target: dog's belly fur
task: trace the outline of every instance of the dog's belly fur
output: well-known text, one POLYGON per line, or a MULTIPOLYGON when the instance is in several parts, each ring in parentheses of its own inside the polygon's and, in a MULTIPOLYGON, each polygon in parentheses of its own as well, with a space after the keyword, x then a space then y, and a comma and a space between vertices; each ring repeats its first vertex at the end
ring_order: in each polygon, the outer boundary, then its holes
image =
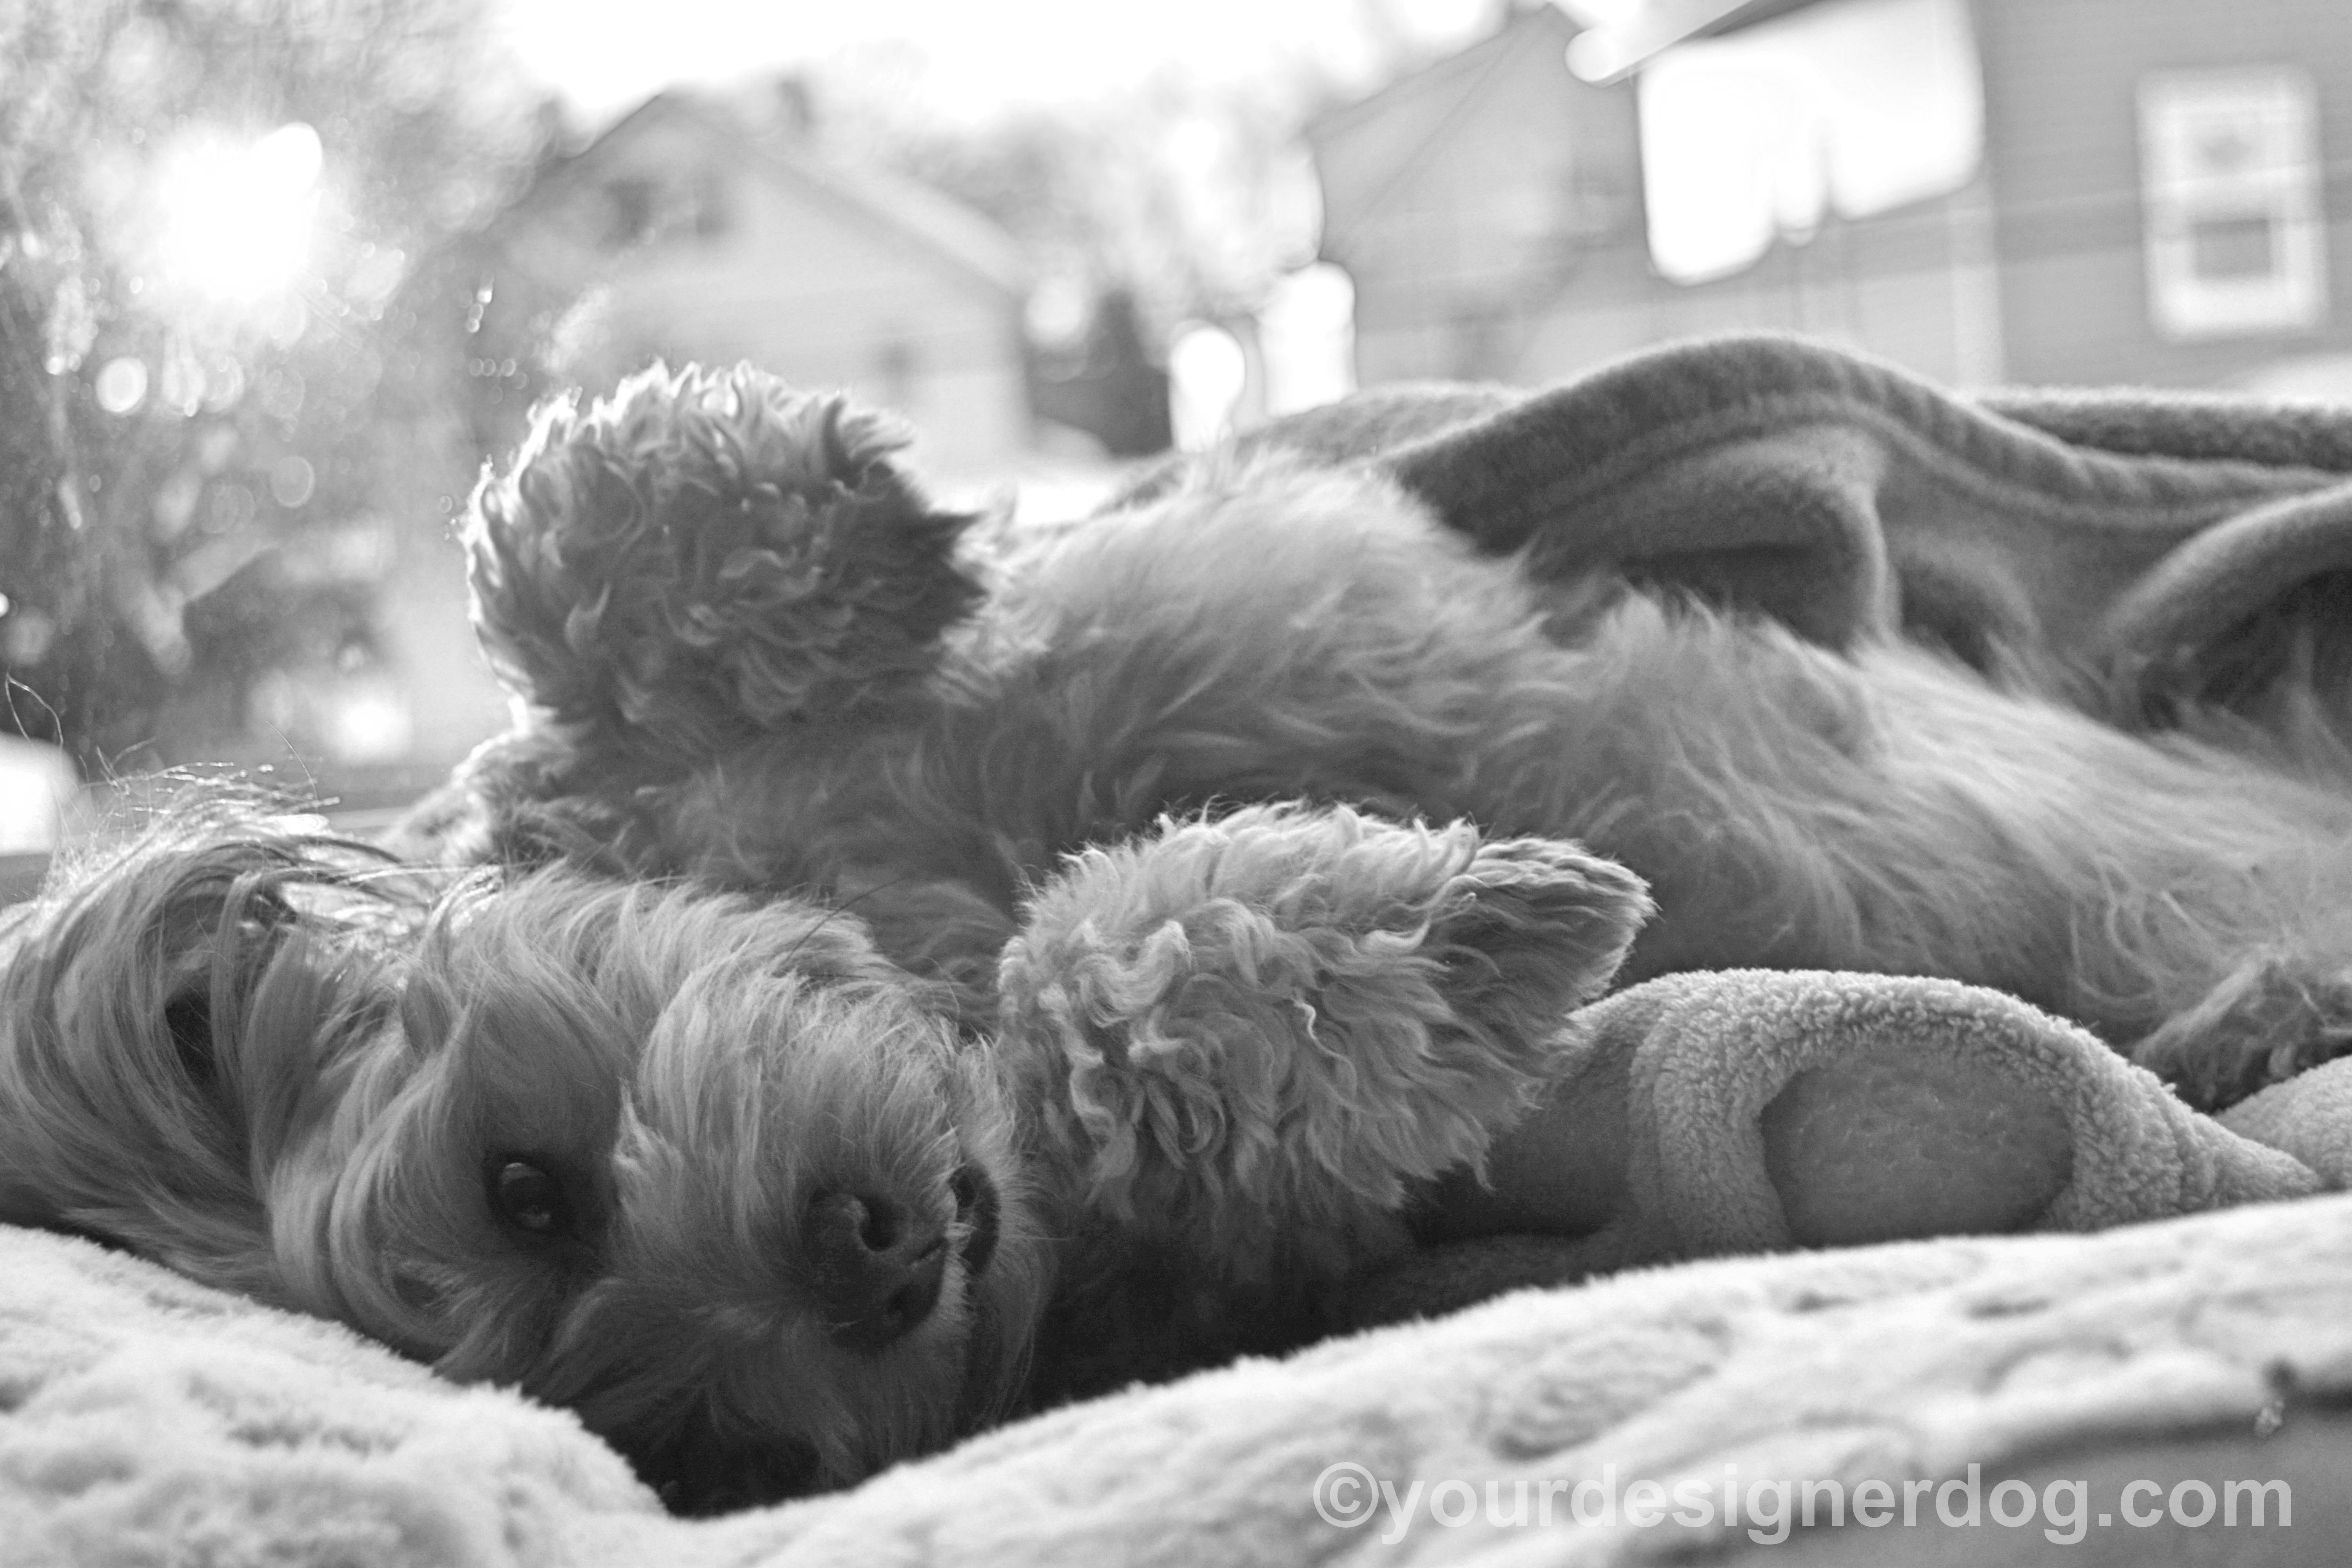
POLYGON ((1662 910, 1631 959, 1629 979, 1692 967, 1802 967, 1941 974, 2011 991, 2128 1046, 2252 961, 2332 966, 2341 943, 2352 805, 2345 794, 2192 742, 2136 739, 2053 702, 2004 692, 1933 653, 1887 643, 1838 654, 1777 627, 1587 584, 1533 582, 1518 561, 1481 557, 1386 488, 1349 476, 1295 472, 1197 489, 1145 510, 1064 531, 1003 563, 999 586, 919 703, 870 723, 793 729, 714 760, 661 797, 661 867, 774 889, 814 888, 849 902, 902 963, 954 977, 980 999, 1024 889, 1066 851, 1145 828, 1160 812, 1280 797, 1346 801, 1435 820, 1468 818, 1492 833, 1575 837, 1647 878, 1662 910))

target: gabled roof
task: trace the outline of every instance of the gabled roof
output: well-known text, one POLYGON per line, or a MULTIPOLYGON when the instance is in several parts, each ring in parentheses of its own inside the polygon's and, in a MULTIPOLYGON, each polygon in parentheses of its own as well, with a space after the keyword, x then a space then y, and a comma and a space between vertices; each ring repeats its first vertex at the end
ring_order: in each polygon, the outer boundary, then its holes
POLYGON ((845 168, 755 132, 724 104, 675 90, 656 94, 621 117, 585 147, 542 170, 509 214, 530 208, 581 182, 593 181, 618 150, 659 124, 685 121, 702 134, 725 141, 752 172, 813 195, 845 217, 899 244, 911 245, 1014 300, 1026 292, 1025 268, 1017 244, 990 219, 936 190, 887 170, 866 166, 845 168))
POLYGON ((1622 24, 1592 29, 1570 57, 1570 66, 1581 79, 1600 85, 1622 79, 1674 45, 1692 39, 1719 36, 1763 22, 1814 4, 1816 0, 1649 0, 1622 24))
POLYGON ((1736 31, 1815 4, 1817 0, 1650 0, 1621 26, 1588 29, 1553 0, 1514 0, 1500 27, 1480 41, 1400 78, 1364 99, 1316 117, 1303 132, 1317 158, 1326 200, 1325 255, 1337 257, 1346 249, 1350 225, 1370 216, 1444 144, 1453 126, 1475 109, 1505 66, 1532 51, 1553 52, 1580 82, 1597 89, 1617 83, 1675 43, 1736 31), (1398 152, 1386 166, 1358 169, 1353 189, 1334 189, 1335 170, 1320 152, 1374 122, 1390 131, 1398 152))
POLYGON ((1457 52, 1403 75, 1363 99, 1317 116, 1304 128, 1310 143, 1334 139, 1369 120, 1412 114, 1429 121, 1433 131, 1454 111, 1475 99, 1486 78, 1513 54, 1523 48, 1556 44, 1562 48, 1582 29, 1550 4, 1514 7, 1497 31, 1457 52))
POLYGON ((1580 26, 1550 4, 1514 6, 1497 31, 1456 53, 1409 73, 1362 100, 1316 117, 1303 132, 1315 152, 1326 202, 1324 254, 1336 256, 1346 247, 1346 222, 1369 216, 1441 145, 1454 124, 1478 105, 1489 84, 1512 61, 1531 49, 1563 54, 1580 26), (1334 190, 1332 168, 1320 151, 1379 121, 1399 127, 1395 139, 1400 153, 1384 168, 1367 169, 1356 191, 1334 190))

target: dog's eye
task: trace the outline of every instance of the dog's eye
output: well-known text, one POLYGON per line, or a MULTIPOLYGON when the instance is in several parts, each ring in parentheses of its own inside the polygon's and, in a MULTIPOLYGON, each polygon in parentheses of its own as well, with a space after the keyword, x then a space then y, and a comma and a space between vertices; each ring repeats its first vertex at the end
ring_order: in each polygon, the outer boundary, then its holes
POLYGON ((572 1209, 561 1181, 537 1163, 508 1154, 493 1154, 485 1163, 488 1194, 493 1212, 507 1224, 536 1237, 557 1237, 571 1233, 572 1209))

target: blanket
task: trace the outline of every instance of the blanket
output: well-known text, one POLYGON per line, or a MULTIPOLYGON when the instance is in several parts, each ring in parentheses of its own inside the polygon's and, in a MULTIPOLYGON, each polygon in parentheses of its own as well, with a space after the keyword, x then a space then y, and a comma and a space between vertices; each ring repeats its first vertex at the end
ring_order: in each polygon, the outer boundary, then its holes
POLYGON ((1567 1074, 1539 1111, 1497 1143, 1482 1184, 1461 1177, 1444 1209, 1456 1232, 1575 1236, 1530 1245, 1439 1247, 1349 1292, 1346 1320, 1356 1327, 1470 1303, 1507 1284, 1561 1283, 1646 1264, 1936 1236, 2081 1231, 2318 1192, 2341 1163, 2333 1147, 2336 1073, 2274 1088, 2223 1122, 2192 1113, 2160 1082, 2084 1032, 2001 994, 1932 978, 1740 971, 1665 976, 1586 1007, 1570 1022, 1567 1074), (1497 1279, 1497 1267, 1526 1268, 1524 1278, 1497 1279))
POLYGON ((500 1390, 452 1388, 334 1326, 288 1317, 71 1238, 0 1231, 0 1558, 13 1566, 187 1563, 402 1568, 1090 1567, 1109 1563, 1278 1566, 1310 1562, 1597 1564, 1866 1555, 1868 1562, 2342 1562, 2352 1546, 2352 1499, 2341 1486, 2352 1433, 2352 1194, 2070 1237, 1946 1240, 1720 1260, 1513 1295, 1441 1320, 1401 1325, 1052 1412, 834 1496, 704 1521, 667 1518, 615 1457, 570 1418, 500 1390))
POLYGON ((1669 345, 1555 388, 1515 399, 1488 387, 1396 389, 1266 427, 1248 442, 1379 464, 1487 549, 1528 552, 1532 570, 1549 577, 1601 569, 1763 612, 1832 647, 1875 635, 1907 634, 2010 675, 2034 677, 2119 722, 2165 717, 2187 701, 2245 702, 2278 673, 2286 626, 2343 656, 2346 582, 2352 577, 2352 414, 2320 407, 2189 395, 2029 393, 1963 399, 1884 363, 1801 340, 1756 335, 1669 345))
MULTIPOLYGON (((2347 1463, 2352 1199, 2323 1195, 2352 1174, 2352 1066, 2307 1072, 2216 1120, 2198 1116, 2083 1033, 1992 992, 1898 977, 1737 973, 1670 977, 1604 1000, 1572 1022, 1577 1072, 1528 1137, 1496 1151, 1494 1199, 1577 1240, 1447 1237, 1338 1304, 1358 1338, 1046 1415, 838 1496, 704 1523, 673 1521, 576 1423, 494 1390, 452 1388, 330 1326, 280 1317, 64 1237, 0 1235, 0 1556, 36 1563, 1285 1562, 1338 1556, 1611 1562, 1773 1549, 1775 1498, 1801 1482, 1837 1488, 1842 1529, 1817 1520, 1806 1550, 1951 1561, 2101 1540, 2139 1562, 2212 1549, 2214 1531, 2291 1529, 2299 1546, 2352 1528, 2346 1500, 2315 1478, 2347 1463)), ((2130 393, 1956 397, 1883 363, 1797 340, 1737 338, 1670 347, 1542 393, 1439 386, 1374 393, 1244 439, 1383 468, 1480 543, 1561 574, 1599 566, 1777 616, 1825 644, 1915 636, 2126 725, 2158 723, 2189 700, 2273 721, 2280 673, 2347 655, 2334 607, 2352 573, 2352 413, 2130 393)))

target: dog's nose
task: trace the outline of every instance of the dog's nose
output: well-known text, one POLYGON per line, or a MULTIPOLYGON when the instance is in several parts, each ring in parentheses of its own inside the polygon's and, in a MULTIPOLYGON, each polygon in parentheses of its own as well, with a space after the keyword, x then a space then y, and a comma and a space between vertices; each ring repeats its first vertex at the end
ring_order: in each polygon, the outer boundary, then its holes
POLYGON ((870 1352, 881 1350, 905 1335, 927 1317, 939 1300, 948 1253, 944 1226, 911 1215, 904 1206, 874 1194, 827 1192, 812 1200, 808 1211, 809 1248, 815 1266, 816 1292, 831 1337, 846 1348, 870 1352))

